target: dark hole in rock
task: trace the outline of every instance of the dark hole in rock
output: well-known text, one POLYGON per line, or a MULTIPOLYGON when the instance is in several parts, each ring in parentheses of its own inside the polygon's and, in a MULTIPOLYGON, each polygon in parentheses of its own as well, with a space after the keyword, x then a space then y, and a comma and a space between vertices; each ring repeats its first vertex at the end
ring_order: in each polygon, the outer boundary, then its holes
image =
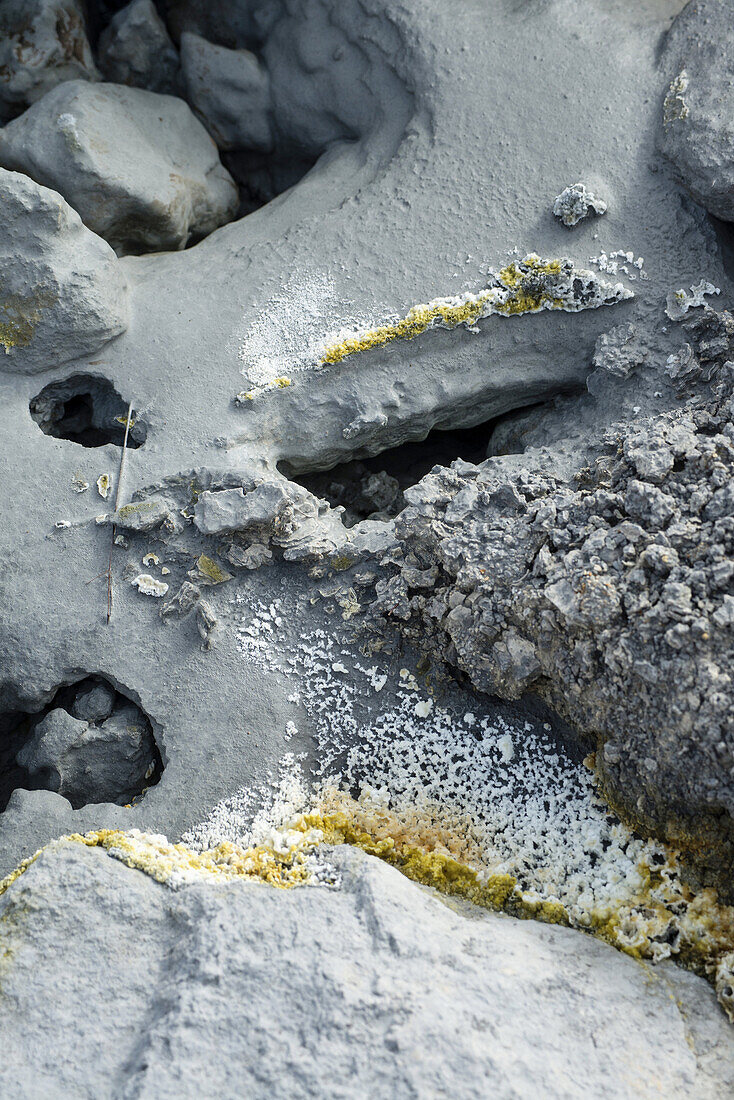
POLYGON ((14 789, 55 791, 68 799, 75 810, 89 803, 112 802, 122 806, 159 781, 164 766, 150 720, 140 707, 103 677, 90 676, 72 684, 60 686, 49 703, 37 712, 11 711, 0 717, 0 811, 4 810, 14 789))
POLYGON ((315 165, 317 158, 290 157, 264 154, 245 150, 222 152, 221 160, 239 187, 240 204, 237 217, 243 217, 255 211, 295 185, 315 165))
POLYGON ((523 449, 519 440, 509 439, 504 444, 510 449, 494 450, 490 448, 499 428, 516 416, 521 417, 547 405, 525 407, 516 413, 497 417, 470 428, 449 430, 433 429, 423 441, 402 444, 369 458, 346 462, 326 471, 294 475, 286 461, 280 463, 278 469, 291 479, 334 506, 344 506, 343 523, 350 528, 365 518, 386 520, 398 514, 405 505, 404 490, 417 483, 436 465, 448 466, 457 458, 476 464, 485 460, 489 454, 518 453, 523 449))
MULTIPOLYGON (((66 439, 86 447, 97 447, 109 444, 123 446, 128 405, 107 378, 86 374, 78 374, 46 386, 30 403, 31 416, 45 434, 58 438, 66 439)), ((146 441, 147 426, 133 414, 133 423, 128 436, 128 448, 138 448, 146 441)))
POLYGON ((734 225, 719 219, 713 215, 709 214, 708 218, 714 230, 721 253, 722 261, 725 271, 730 278, 734 276, 734 225))

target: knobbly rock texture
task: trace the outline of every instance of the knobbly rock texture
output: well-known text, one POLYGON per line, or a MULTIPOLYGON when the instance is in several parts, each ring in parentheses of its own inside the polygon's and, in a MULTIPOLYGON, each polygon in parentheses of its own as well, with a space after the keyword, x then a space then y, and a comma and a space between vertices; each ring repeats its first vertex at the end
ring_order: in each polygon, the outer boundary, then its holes
POLYGON ((77 0, 4 0, 0 14, 0 104, 10 115, 17 114, 59 83, 75 79, 98 80, 99 74, 94 63, 86 32, 82 4, 77 0))
POLYGON ((179 89, 179 57, 166 28, 151 0, 133 0, 115 15, 100 36, 98 47, 99 65, 104 76, 109 82, 145 88, 150 91, 174 95, 179 89))
POLYGON ((734 47, 734 29, 731 18, 731 6, 724 0, 703 0, 688 4, 676 21, 666 41, 663 62, 669 83, 662 106, 661 148, 673 164, 683 184, 693 197, 714 215, 727 221, 734 221, 734 129, 731 121, 734 110, 734 90, 730 80, 728 59, 734 47))
POLYGON ((2 280, 0 284, 0 370, 28 374, 47 371, 81 355, 91 355, 127 328, 129 316, 127 279, 109 245, 85 227, 79 216, 58 193, 35 183, 24 175, 0 169, 0 251, 2 255, 2 280))
POLYGON ((539 692, 598 748, 597 759, 608 792, 633 820, 689 850, 727 887, 732 861, 734 798, 730 778, 734 755, 734 692, 730 660, 734 638, 734 362, 734 318, 709 310, 686 326, 692 367, 682 380, 673 362, 668 370, 684 385, 704 376, 709 385, 680 410, 610 431, 594 463, 566 482, 533 468, 532 450, 512 471, 496 460, 477 467, 464 463, 436 470, 407 492, 408 507, 397 518, 397 574, 377 582, 378 607, 422 643, 433 635, 433 650, 466 672, 480 690, 513 699, 530 689, 539 692))
POLYGON ((257 883, 188 885, 174 892, 98 850, 62 840, 43 853, 0 899, 0 919, 7 932, 2 973, 4 1000, 15 1008, 3 1021, 7 1041, 0 1071, 0 1082, 8 1095, 112 1095, 111 1082, 133 1092, 170 1096, 228 1095, 290 1096, 383 1094, 400 1097, 437 1093, 583 1097, 720 1097, 734 1086, 734 1064, 726 1023, 701 979, 681 979, 664 965, 654 973, 578 932, 449 907, 370 856, 347 850, 332 853, 339 885, 280 890, 257 883), (697 1007, 690 1015, 676 1003, 684 991, 697 1007), (69 1058, 70 1049, 85 1051, 85 1058, 69 1058))
POLYGON ((215 145, 185 103, 179 99, 119 85, 70 81, 59 85, 0 133, 0 160, 4 166, 28 173, 37 181, 60 192, 78 212, 86 225, 110 243, 120 254, 183 248, 191 236, 202 237, 229 219, 236 207, 237 195, 233 181, 220 162, 215 145))

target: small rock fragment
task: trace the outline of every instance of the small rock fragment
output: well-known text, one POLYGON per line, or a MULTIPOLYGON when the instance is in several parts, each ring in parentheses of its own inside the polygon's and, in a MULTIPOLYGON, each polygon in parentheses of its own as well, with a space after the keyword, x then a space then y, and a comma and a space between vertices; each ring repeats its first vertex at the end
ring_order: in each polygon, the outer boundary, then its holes
POLYGON ((71 706, 71 713, 73 717, 83 721, 99 723, 107 719, 111 714, 115 704, 116 694, 112 687, 103 683, 94 683, 80 690, 71 706))
POLYGON ((111 485, 111 478, 109 474, 103 474, 96 480, 97 489, 99 494, 102 499, 107 499, 111 485))
POLYGON ((71 483, 73 491, 79 494, 89 490, 89 483, 79 474, 77 473, 73 475, 71 483))
POLYGON ((165 582, 159 581, 148 573, 137 575, 130 583, 137 588, 143 594, 157 598, 163 597, 169 591, 169 585, 165 582))
POLYGON ((602 200, 597 198, 592 192, 587 190, 583 183, 579 182, 564 189, 555 199, 553 205, 553 213, 566 227, 572 227, 591 214, 603 215, 607 210, 607 204, 602 200))
POLYGON ((204 644, 202 648, 209 651, 215 645, 214 635, 218 625, 218 620, 213 610, 209 604, 202 599, 196 604, 196 623, 199 634, 204 644))
POLYGON ((195 607, 201 597, 201 589, 189 581, 185 581, 179 590, 160 607, 160 616, 164 621, 169 618, 180 619, 186 617, 195 607))

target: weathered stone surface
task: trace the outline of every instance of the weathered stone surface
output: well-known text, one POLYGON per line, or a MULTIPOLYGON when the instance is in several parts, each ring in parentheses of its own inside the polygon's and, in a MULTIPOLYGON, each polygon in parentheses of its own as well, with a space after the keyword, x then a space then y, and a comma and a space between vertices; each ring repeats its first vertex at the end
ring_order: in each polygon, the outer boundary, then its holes
POLYGON ((0 9, 0 102, 15 114, 34 102, 59 83, 75 79, 99 80, 99 75, 95 67, 86 33, 82 4, 77 0, 4 0, 0 9))
POLYGON ((698 0, 685 6, 666 39, 663 62, 668 84, 662 108, 661 148, 672 163, 682 183, 694 198, 713 214, 726 221, 734 221, 734 89, 731 80, 730 56, 734 48, 734 29, 731 6, 726 0, 698 0))
POLYGON ((70 81, 56 87, 0 133, 0 162, 7 167, 26 172, 38 181, 60 192, 81 216, 86 225, 108 241, 120 253, 157 251, 183 248, 191 236, 204 236, 228 220, 237 208, 237 194, 234 182, 221 164, 214 143, 183 100, 121 85, 70 81))
POLYGON ((98 45, 98 62, 103 75, 110 82, 143 88, 156 93, 175 94, 179 91, 179 57, 166 28, 151 0, 134 0, 115 14, 101 35, 98 45))
POLYGON ((679 977, 664 964, 653 973, 606 945, 568 929, 452 908, 373 858, 349 849, 334 850, 330 858, 341 875, 340 886, 280 890, 258 883, 188 885, 174 892, 98 850, 62 840, 46 850, 0 899, 5 1047, 0 1072, 3 1093, 21 1098, 44 1094, 106 1097, 116 1090, 159 1097, 233 1096, 274 1097, 428 1095, 586 1098, 591 1094, 621 1100, 631 1097, 718 1100, 734 1086, 734 1057, 725 1019, 701 979, 679 977))
POLYGON ((129 311, 127 280, 110 246, 83 225, 79 216, 58 193, 19 174, 0 169, 0 260, 3 268, 0 284, 0 370, 31 374, 51 369, 78 356, 93 353, 127 328, 129 311))
POLYGON ((181 64, 187 99, 221 149, 249 149, 267 153, 273 146, 273 124, 271 116, 271 95, 268 72, 256 56, 247 49, 229 50, 191 33, 184 33, 181 38, 181 64))

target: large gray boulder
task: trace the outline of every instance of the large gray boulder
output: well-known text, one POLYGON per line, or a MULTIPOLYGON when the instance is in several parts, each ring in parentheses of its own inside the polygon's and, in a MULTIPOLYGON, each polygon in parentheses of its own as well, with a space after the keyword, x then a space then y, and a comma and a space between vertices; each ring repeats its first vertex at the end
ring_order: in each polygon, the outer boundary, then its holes
POLYGON ((153 92, 174 94, 179 88, 179 56, 164 24, 151 0, 133 0, 115 15, 100 36, 98 47, 98 61, 104 76, 111 82, 144 88, 153 92))
POLYGON ((57 189, 79 213, 86 225, 108 241, 120 254, 182 249, 192 236, 204 236, 234 216, 238 199, 236 185, 220 162, 216 146, 187 105, 180 99, 120 85, 71 81, 57 87, 0 133, 0 164, 26 173, 42 184, 57 189))
POLYGON ((209 42, 200 36, 187 32, 181 36, 181 66, 188 100, 220 147, 224 149, 248 149, 266 152, 272 150, 273 138, 270 83, 267 70, 254 54, 246 49, 232 50, 209 42))
POLYGON ((138 708, 131 703, 118 709, 98 725, 73 717, 64 709, 56 708, 38 723, 30 739, 18 754, 17 761, 32 777, 41 780, 43 785, 68 799, 74 808, 91 803, 104 802, 125 803, 141 791, 147 779, 154 773, 156 751, 150 730, 138 708))
POLYGON ((567 929, 449 906, 374 858, 346 848, 329 853, 340 885, 280 890, 253 881, 218 885, 205 881, 173 891, 97 849, 62 840, 51 845, 0 899, 0 948, 3 952, 3 1057, 0 1063, 0 1091, 19 1100, 41 1096, 193 1098, 203 1096, 269 1098, 351 1097, 564 1098, 716 1100, 734 1089, 734 1057, 727 1023, 705 983, 664 964, 652 972, 595 939, 567 929))
POLYGON ((734 23, 731 4, 726 0, 699 0, 686 5, 667 38, 663 60, 668 83, 663 105, 661 140, 662 150, 672 163, 682 183, 694 198, 713 214, 726 221, 734 221, 734 85, 731 78, 731 57, 734 50, 734 23))
POLYGON ((0 169, 0 369, 30 374, 54 368, 80 355, 91 354, 125 330, 128 324, 128 290, 126 278, 110 245, 84 226, 79 216, 59 194, 32 181, 26 176, 0 169))
POLYGON ((73 79, 98 80, 99 76, 94 63, 86 33, 82 4, 77 0, 4 0, 0 6, 0 101, 14 114, 41 97, 56 84, 73 79))

